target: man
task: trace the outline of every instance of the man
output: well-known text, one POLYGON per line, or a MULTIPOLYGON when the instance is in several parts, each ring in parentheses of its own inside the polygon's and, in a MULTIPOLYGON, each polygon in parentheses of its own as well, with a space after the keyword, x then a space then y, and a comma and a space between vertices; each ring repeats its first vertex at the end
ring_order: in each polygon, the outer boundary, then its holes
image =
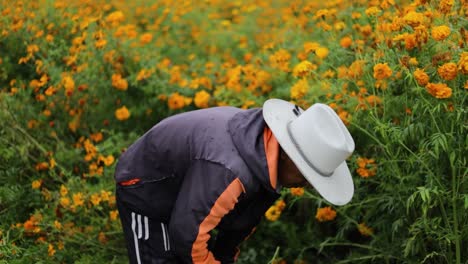
POLYGON ((161 121, 130 146, 120 158, 115 171, 117 204, 126 240, 130 263, 234 263, 239 252, 238 246, 253 230, 272 203, 278 198, 281 187, 296 187, 311 184, 327 201, 341 206, 351 200, 354 190, 352 179, 345 160, 354 151, 354 143, 351 135, 333 110, 324 104, 316 104, 304 111, 299 107, 279 99, 270 99, 265 102, 262 108, 244 110, 232 107, 218 107, 178 114, 161 121), (216 236, 211 232, 216 229, 216 236))

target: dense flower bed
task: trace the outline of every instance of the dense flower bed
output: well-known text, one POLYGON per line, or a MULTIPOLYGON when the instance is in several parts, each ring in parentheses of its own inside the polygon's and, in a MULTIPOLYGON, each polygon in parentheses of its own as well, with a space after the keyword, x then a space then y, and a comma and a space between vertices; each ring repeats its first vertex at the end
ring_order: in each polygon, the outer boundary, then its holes
POLYGON ((139 136, 165 116, 201 108, 230 105, 245 108, 259 107, 266 98, 283 98, 306 108, 316 102, 329 104, 348 127, 356 142, 356 152, 348 159, 357 191, 351 203, 337 208, 323 201, 312 189, 294 188, 283 190, 282 196, 268 211, 254 234, 242 246, 238 263, 465 263, 468 258, 467 124, 468 58, 468 0, 363 1, 222 1, 218 0, 196 1, 88 1, 0 0, 0 163, 0 262, 15 263, 126 263, 126 253, 114 197, 113 170, 120 153, 139 136))

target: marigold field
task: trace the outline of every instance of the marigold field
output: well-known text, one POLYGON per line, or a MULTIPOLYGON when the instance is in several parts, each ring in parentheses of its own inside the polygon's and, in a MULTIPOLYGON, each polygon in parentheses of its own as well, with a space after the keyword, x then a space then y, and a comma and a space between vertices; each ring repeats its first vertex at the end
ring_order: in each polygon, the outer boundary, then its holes
POLYGON ((195 109, 228 105, 246 108, 260 107, 267 98, 283 98, 305 108, 317 102, 327 103, 337 112, 354 137, 357 148, 348 161, 356 189, 352 202, 339 208, 322 200, 314 190, 299 188, 283 189, 281 197, 268 211, 253 235, 242 245, 238 263, 468 263, 468 0, 431 0, 399 1, 395 0, 263 1, 207 1, 39 0, 0 0, 0 263, 129 263, 115 203, 113 172, 120 153, 149 128, 167 116, 195 109))

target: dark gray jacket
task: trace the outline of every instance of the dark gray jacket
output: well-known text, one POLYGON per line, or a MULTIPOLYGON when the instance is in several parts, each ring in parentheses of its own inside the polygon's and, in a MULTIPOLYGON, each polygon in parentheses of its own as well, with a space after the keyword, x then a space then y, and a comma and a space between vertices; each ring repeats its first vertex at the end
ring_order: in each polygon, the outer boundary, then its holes
POLYGON ((270 179, 264 144, 264 130, 266 125, 260 108, 245 110, 232 107, 216 107, 175 115, 161 121, 134 143, 119 159, 115 173, 115 178, 118 183, 139 180, 137 184, 156 182, 160 189, 150 201, 152 205, 149 215, 169 224, 170 242, 177 254, 186 263, 196 262, 213 258, 224 263, 232 262, 238 250, 238 246, 252 231, 269 207, 279 196, 270 179), (216 238, 210 238, 209 233, 215 227, 218 231, 216 238))

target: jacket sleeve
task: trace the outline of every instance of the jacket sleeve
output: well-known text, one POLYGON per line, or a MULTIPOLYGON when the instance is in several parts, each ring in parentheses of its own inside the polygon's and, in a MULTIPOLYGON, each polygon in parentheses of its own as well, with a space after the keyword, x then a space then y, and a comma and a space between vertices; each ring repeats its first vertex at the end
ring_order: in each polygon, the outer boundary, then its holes
POLYGON ((234 176, 230 171, 223 166, 219 164, 203 160, 198 160, 193 162, 186 174, 177 198, 171 217, 169 224, 169 233, 171 237, 171 242, 178 256, 185 263, 220 263, 208 249, 208 242, 210 239, 210 231, 216 227, 224 216, 232 210, 237 202, 240 195, 245 191, 243 186, 239 179, 234 176))
POLYGON ((220 260, 223 264, 228 263, 234 263, 236 260, 239 253, 240 253, 239 246, 243 241, 247 240, 250 235, 254 232, 256 227, 263 217, 265 212, 278 198, 280 194, 273 193, 261 188, 257 194, 257 198, 253 199, 250 204, 238 212, 236 220, 240 225, 245 227, 242 229, 229 229, 230 225, 225 225, 227 228, 219 230, 213 250, 215 257, 220 260))

